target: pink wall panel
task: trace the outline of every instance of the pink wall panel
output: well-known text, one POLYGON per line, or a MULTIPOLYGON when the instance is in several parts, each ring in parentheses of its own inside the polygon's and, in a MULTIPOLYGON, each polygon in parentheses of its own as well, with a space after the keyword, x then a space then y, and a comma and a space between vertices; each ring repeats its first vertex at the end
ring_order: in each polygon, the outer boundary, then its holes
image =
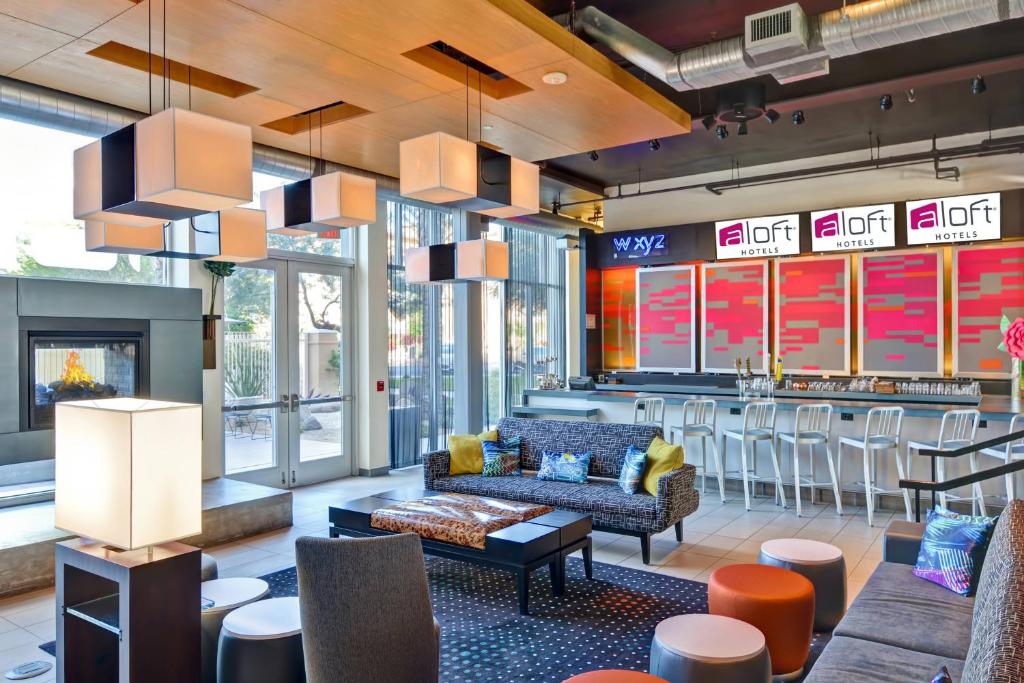
POLYGON ((1010 356, 997 348, 1002 339, 998 324, 1005 313, 1011 320, 1024 314, 1024 243, 986 247, 965 247, 957 249, 954 270, 954 371, 958 374, 996 378, 1010 373, 1010 356))
POLYGON ((787 371, 816 374, 849 373, 849 262, 846 256, 788 259, 777 260, 776 299, 776 347, 787 371))
POLYGON ((703 284, 702 366, 704 370, 731 371, 736 358, 750 358, 753 368, 760 371, 766 367, 768 294, 767 261, 709 264, 702 268, 703 284))

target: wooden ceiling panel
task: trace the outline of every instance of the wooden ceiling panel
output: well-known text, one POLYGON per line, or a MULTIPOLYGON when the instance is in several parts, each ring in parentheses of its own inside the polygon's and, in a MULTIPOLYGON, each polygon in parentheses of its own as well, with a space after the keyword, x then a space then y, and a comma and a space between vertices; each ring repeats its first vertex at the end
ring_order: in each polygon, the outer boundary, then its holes
POLYGON ((122 12, 138 4, 138 0, 76 0, 72 2, 65 0, 5 0, 2 4, 2 13, 79 38, 122 12))
POLYGON ((72 39, 67 35, 0 13, 0 73, 8 74, 59 47, 72 39))

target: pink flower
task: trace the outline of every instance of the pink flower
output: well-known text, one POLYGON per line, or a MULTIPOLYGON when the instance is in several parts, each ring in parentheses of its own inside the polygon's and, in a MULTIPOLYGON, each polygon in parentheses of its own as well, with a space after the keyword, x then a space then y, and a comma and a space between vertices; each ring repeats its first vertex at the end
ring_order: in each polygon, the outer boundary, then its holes
POLYGON ((1004 343, 1010 355, 1017 359, 1024 360, 1024 317, 1019 317, 1012 321, 1005 331, 1004 336, 1004 343))

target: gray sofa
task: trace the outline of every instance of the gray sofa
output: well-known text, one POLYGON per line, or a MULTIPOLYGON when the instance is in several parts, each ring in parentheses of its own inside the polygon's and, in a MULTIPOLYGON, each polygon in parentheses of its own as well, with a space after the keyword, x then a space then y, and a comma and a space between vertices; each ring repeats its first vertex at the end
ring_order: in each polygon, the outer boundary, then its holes
POLYGON ((446 449, 424 454, 424 483, 427 490, 473 494, 549 505, 558 508, 592 515, 594 529, 640 537, 643 562, 650 563, 650 536, 675 525, 677 542, 682 540, 682 519, 697 509, 700 497, 694 486, 695 468, 688 464, 659 478, 657 497, 643 492, 628 495, 616 483, 629 444, 645 450, 654 438, 663 434, 660 426, 542 420, 506 417, 499 421, 497 429, 502 440, 520 436, 524 476, 485 477, 481 475, 450 475, 450 454, 446 449), (537 480, 534 475, 540 464, 543 450, 557 452, 592 453, 588 483, 581 484, 537 480))
POLYGON ((947 666, 955 683, 1018 683, 1024 679, 1024 502, 1013 501, 1001 515, 988 548, 975 597, 963 597, 911 574, 924 525, 894 521, 886 531, 884 558, 849 609, 807 677, 807 683, 886 683, 929 682, 942 665, 947 666))

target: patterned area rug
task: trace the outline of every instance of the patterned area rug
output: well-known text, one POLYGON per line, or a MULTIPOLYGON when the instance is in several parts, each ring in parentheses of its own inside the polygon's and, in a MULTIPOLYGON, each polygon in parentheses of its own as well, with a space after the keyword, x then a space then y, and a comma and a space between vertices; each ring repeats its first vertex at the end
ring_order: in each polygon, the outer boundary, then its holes
MULTIPOLYGON (((604 668, 647 670, 653 629, 660 621, 677 614, 707 612, 706 584, 659 574, 594 562, 594 580, 585 580, 581 559, 569 558, 566 592, 561 598, 552 597, 548 572, 540 569, 532 574, 529 617, 518 614, 513 575, 473 564, 427 556, 426 561, 435 616, 442 625, 441 679, 446 683, 527 682, 558 683, 577 673, 604 668)), ((297 579, 294 567, 265 576, 273 597, 297 595, 297 579)), ((829 639, 828 634, 815 634, 808 669, 829 639)))

